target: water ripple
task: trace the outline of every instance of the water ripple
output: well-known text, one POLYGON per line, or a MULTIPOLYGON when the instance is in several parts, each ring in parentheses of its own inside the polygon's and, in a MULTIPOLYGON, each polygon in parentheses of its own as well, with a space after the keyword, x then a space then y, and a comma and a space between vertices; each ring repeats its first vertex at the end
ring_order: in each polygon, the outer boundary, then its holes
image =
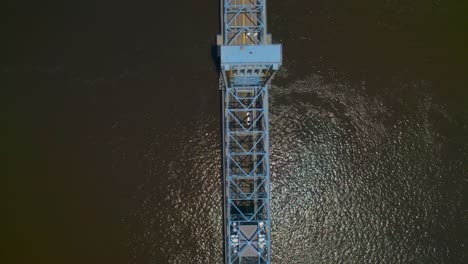
MULTIPOLYGON (((273 263, 334 263, 339 262, 368 263, 452 263, 465 257, 463 243, 457 231, 466 224, 466 214, 461 207, 464 166, 460 157, 449 159, 444 156, 444 149, 449 139, 438 133, 433 113, 446 119, 450 117, 443 107, 433 102, 429 92, 419 93, 417 102, 404 103, 405 111, 399 113, 397 107, 387 105, 382 97, 365 95, 364 91, 342 80, 326 81, 319 76, 314 75, 285 87, 272 87, 271 130, 272 209, 273 229, 273 263)), ((196 116, 192 123, 179 125, 171 135, 154 137, 147 156, 149 167, 148 179, 134 194, 135 208, 125 220, 132 239, 128 243, 134 254, 134 263, 222 263, 222 239, 219 125, 216 116, 196 116)))

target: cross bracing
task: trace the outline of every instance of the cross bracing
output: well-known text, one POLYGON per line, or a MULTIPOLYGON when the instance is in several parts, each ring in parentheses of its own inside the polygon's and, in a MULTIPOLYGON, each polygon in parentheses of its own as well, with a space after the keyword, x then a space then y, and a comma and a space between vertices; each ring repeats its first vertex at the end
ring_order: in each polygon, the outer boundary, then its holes
POLYGON ((218 36, 217 42, 220 47, 221 69, 220 79, 223 101, 223 158, 225 257, 225 264, 271 264, 271 238, 270 197, 268 91, 270 87, 270 83, 281 63, 281 45, 271 43, 271 38, 266 29, 266 0, 221 0, 222 10, 221 18, 222 22, 222 34, 218 36))
POLYGON ((224 45, 259 45, 264 43, 266 27, 265 20, 266 16, 265 11, 265 0, 224 0, 224 19, 223 17, 224 25, 224 45))
POLYGON ((227 222, 226 262, 239 264, 244 263, 270 263, 271 257, 270 250, 270 209, 269 190, 270 186, 268 150, 268 86, 245 86, 231 86, 227 85, 223 92, 225 105, 224 126, 225 135, 224 139, 225 153, 225 193, 227 197, 225 215, 227 222), (254 232, 246 231, 255 228, 254 232))

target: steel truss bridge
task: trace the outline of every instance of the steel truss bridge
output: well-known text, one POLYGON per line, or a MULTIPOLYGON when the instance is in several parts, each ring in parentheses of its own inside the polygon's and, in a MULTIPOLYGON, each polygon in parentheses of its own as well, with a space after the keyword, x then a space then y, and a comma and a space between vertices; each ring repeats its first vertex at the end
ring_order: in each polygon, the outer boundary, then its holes
POLYGON ((266 0, 221 0, 221 33, 217 38, 220 60, 220 87, 222 91, 223 115, 223 169, 225 264, 264 264, 271 263, 271 229, 270 206, 269 135, 269 121, 268 94, 271 81, 282 63, 281 45, 271 44, 271 35, 267 34, 266 0))

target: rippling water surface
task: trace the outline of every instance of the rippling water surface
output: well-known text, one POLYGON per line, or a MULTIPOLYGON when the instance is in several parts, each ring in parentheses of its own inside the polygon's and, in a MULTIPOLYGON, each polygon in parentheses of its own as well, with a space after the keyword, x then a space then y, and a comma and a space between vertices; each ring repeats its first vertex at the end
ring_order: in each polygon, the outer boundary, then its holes
MULTIPOLYGON (((0 62, 0 86, 4 100, 0 117, 5 127, 6 165, 8 178, 6 183, 5 236, 9 246, 6 263, 113 263, 151 264, 180 263, 209 264, 222 262, 221 146, 219 96, 216 67, 212 47, 218 30, 218 1, 104 1, 38 2, 26 7, 22 1, 15 7, 5 6, 5 54, 0 62)), ((462 5, 445 1, 404 1, 374 0, 352 1, 316 0, 268 0, 269 28, 274 40, 285 45, 283 66, 271 88, 271 196, 273 261, 278 264, 341 263, 467 263, 468 223, 467 194, 468 170, 468 93, 465 13, 462 5)))
MULTIPOLYGON (((439 133, 438 122, 452 122, 444 107, 434 102, 427 82, 400 84, 417 100, 409 103, 404 99, 394 105, 387 105, 382 95, 366 96, 364 84, 355 86, 343 80, 326 80, 319 75, 311 75, 304 79, 282 86, 273 86, 271 94, 271 138, 273 245, 274 263, 332 263, 346 260, 356 263, 368 262, 407 263, 441 263, 456 262, 464 256, 464 237, 455 231, 464 228, 466 214, 462 206, 466 151, 466 146, 459 146, 459 159, 447 159, 446 148, 450 141, 439 133)), ((199 115, 194 122, 178 128, 176 134, 165 138, 174 142, 172 151, 181 154, 172 159, 153 155, 150 149, 147 156, 151 168, 148 181, 134 195, 139 204, 128 217, 136 224, 128 226, 132 238, 130 243, 136 258, 144 256, 161 256, 170 263, 220 263, 222 259, 222 221, 220 179, 220 149, 217 118, 199 115), (156 174, 163 175, 165 180, 158 182, 151 180, 156 174)), ((155 138, 155 144, 161 144, 162 139, 155 138)))

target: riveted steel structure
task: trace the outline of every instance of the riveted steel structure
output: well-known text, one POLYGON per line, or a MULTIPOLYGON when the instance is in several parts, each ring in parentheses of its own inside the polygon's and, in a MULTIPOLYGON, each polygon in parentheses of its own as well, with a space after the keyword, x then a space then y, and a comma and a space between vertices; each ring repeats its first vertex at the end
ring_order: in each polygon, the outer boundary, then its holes
POLYGON ((223 109, 223 155, 225 264, 262 264, 271 263, 271 239, 270 194, 268 93, 271 80, 282 63, 281 45, 271 44, 271 36, 267 34, 266 21, 266 0, 221 0, 221 16, 222 32, 217 39, 221 64, 220 87, 222 91, 223 109))

